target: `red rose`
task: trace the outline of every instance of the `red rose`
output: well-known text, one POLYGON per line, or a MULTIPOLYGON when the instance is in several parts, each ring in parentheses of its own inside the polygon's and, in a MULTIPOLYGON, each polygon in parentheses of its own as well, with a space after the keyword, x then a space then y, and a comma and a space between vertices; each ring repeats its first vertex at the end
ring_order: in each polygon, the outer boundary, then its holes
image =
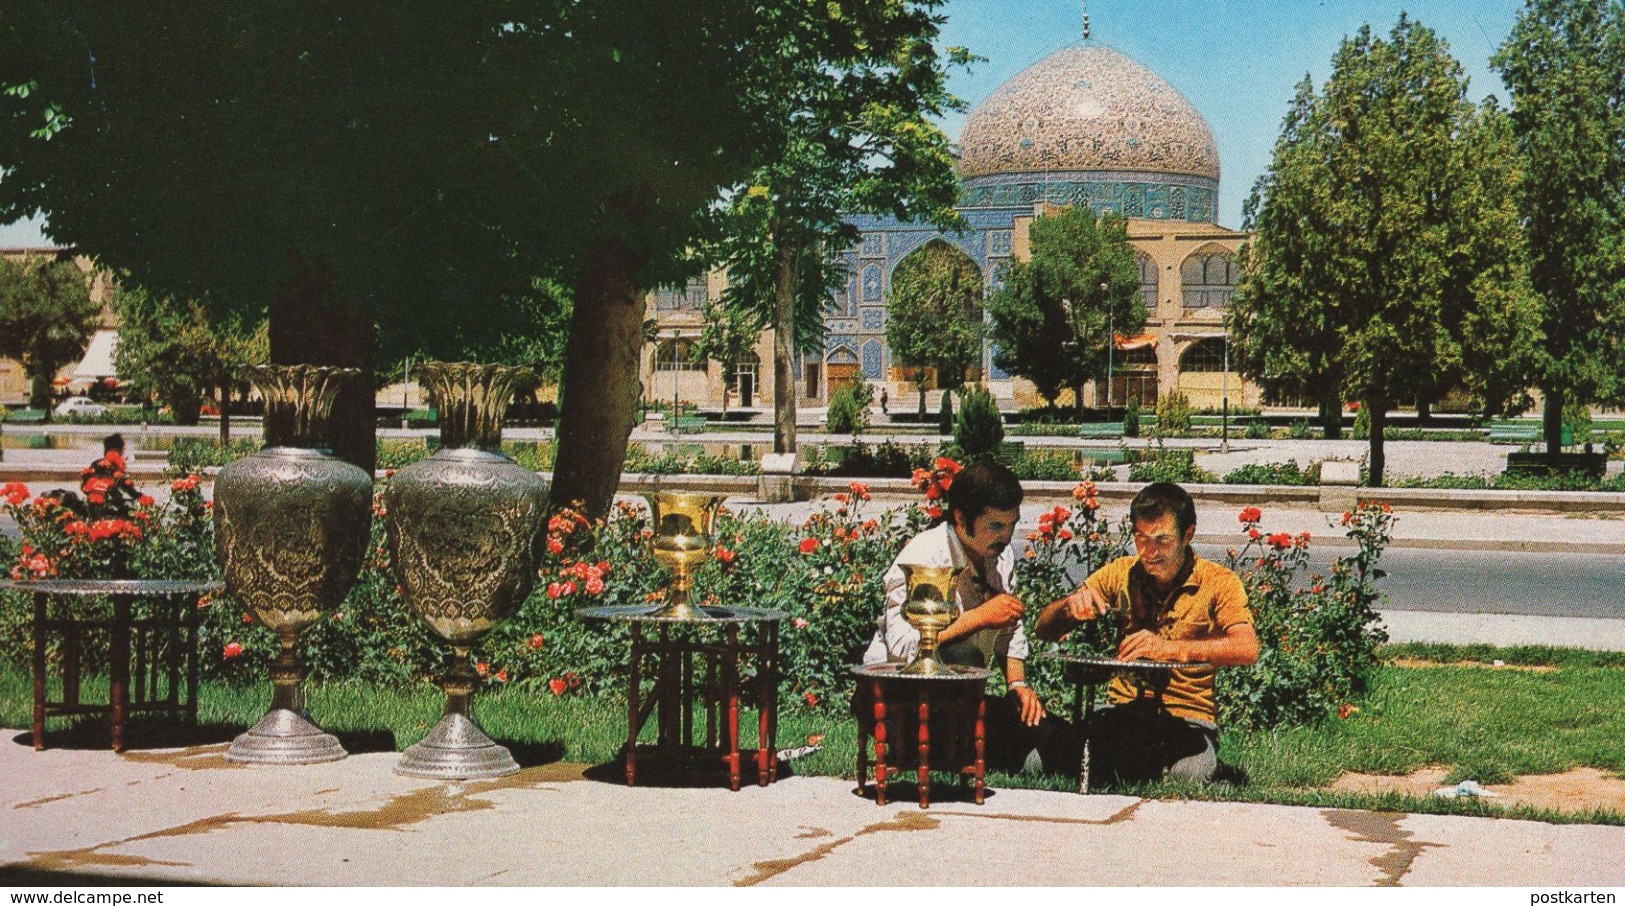
POLYGON ((557 555, 563 551, 563 544, 559 539, 550 537, 547 542, 547 549, 550 554, 557 555))
POLYGON ((154 504, 154 500, 150 495, 142 494, 137 500, 137 505, 143 507, 149 507, 154 504))
POLYGON ((228 660, 238 658, 243 652, 243 648, 241 644, 237 642, 230 642, 225 645, 222 652, 224 658, 228 660))
POLYGON ((735 551, 722 547, 718 547, 715 552, 714 556, 720 562, 724 564, 730 564, 735 560, 736 556, 735 551))
POLYGON ((816 707, 819 702, 818 696, 812 692, 808 692, 803 694, 803 699, 809 707, 816 707))
POLYGON ((544 636, 540 633, 536 633, 531 636, 528 641, 528 646, 532 649, 541 649, 544 645, 545 641, 544 636))
POLYGON ((509 676, 507 669, 502 667, 496 674, 497 682, 504 683, 508 682, 509 676))
POLYGON ((1250 528, 1247 533, 1248 537, 1252 540, 1258 540, 1262 533, 1256 528, 1250 528))
POLYGON ((1273 533, 1267 536, 1266 541, 1271 547, 1277 550, 1283 550, 1293 546, 1293 537, 1288 533, 1283 532, 1281 533, 1273 533))
POLYGON ((586 580, 584 587, 586 592, 591 595, 597 595, 602 593, 605 587, 602 581, 596 577, 586 580))
POLYGON ((549 690, 553 695, 558 696, 562 695, 566 690, 566 680, 556 677, 549 680, 548 685, 549 690))
POLYGON ((1260 508, 1253 506, 1248 506, 1239 512, 1238 519, 1242 524, 1256 523, 1260 521, 1262 516, 1260 508))
POLYGON ((820 544, 816 538, 809 537, 803 539, 799 544, 798 549, 801 554, 809 554, 815 551, 820 544))
POLYGON ((482 678, 488 677, 489 673, 489 663, 482 661, 475 664, 475 670, 478 676, 482 678))

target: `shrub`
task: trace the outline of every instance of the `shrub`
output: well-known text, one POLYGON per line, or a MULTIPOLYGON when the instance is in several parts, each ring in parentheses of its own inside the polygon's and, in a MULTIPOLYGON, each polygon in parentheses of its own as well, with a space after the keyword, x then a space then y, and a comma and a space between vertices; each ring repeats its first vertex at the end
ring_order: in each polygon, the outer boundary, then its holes
POLYGON ((1147 451, 1147 458, 1130 465, 1129 480, 1136 482, 1151 482, 1164 481, 1178 483, 1217 483, 1217 476, 1195 464, 1195 454, 1193 450, 1176 448, 1168 449, 1159 445, 1153 450, 1147 451))
POLYGON ((975 460, 992 456, 1004 439, 1005 433, 1000 413, 990 393, 984 387, 977 386, 967 389, 963 394, 953 433, 955 442, 968 460, 975 460))
POLYGON ((1192 414, 1189 401, 1185 394, 1177 392, 1158 399, 1156 407, 1157 423, 1157 435, 1166 437, 1183 436, 1190 431, 1192 423, 1192 414))
POLYGON ((1293 459, 1285 463, 1246 464, 1226 474, 1223 481, 1228 484, 1280 485, 1303 486, 1319 484, 1319 463, 1312 464, 1308 469, 1301 469, 1293 459))
POLYGON ((1363 690, 1377 665, 1376 647, 1387 640, 1375 607, 1381 597, 1375 584, 1384 574, 1376 565, 1391 536, 1392 516, 1388 504, 1366 503, 1342 516, 1345 534, 1357 544, 1357 553, 1334 561, 1330 576, 1308 573, 1310 534, 1294 536, 1286 533, 1265 534, 1259 526, 1262 515, 1255 506, 1243 510, 1239 517, 1248 540, 1241 551, 1230 550, 1229 565, 1239 573, 1246 587, 1260 646, 1258 661, 1251 666, 1227 668, 1219 674, 1218 701, 1224 725, 1259 729, 1321 721, 1363 690))
POLYGON ((1247 421, 1244 431, 1244 436, 1249 439, 1266 439, 1270 437, 1270 427, 1261 419, 1255 418, 1247 421))
POLYGON ((1310 439, 1312 435, 1312 427, 1308 419, 1297 419, 1292 422, 1289 427, 1288 432, 1290 438, 1299 440, 1310 439))
POLYGON ((937 432, 942 435, 952 435, 954 428, 954 417, 952 397, 953 391, 945 389, 941 396, 937 422, 937 432))
POLYGON ((1353 439, 1361 440, 1370 438, 1371 426, 1370 410, 1365 406, 1361 406, 1356 413, 1352 430, 1353 439))
POLYGON ((251 437, 234 439, 223 447, 214 439, 195 437, 175 437, 172 442, 168 455, 166 473, 171 478, 200 473, 207 467, 220 467, 238 459, 256 452, 264 445, 260 439, 251 437))
POLYGON ((1022 481, 1033 480, 1062 481, 1077 480, 1081 471, 1071 453, 1063 451, 1030 451, 1016 457, 1008 465, 1017 476, 1022 481))
POLYGON ((1126 403, 1123 421, 1123 437, 1138 437, 1140 433, 1140 404, 1137 396, 1131 395, 1126 403))
POLYGON ((833 434, 856 434, 868 426, 868 413, 866 407, 860 403, 855 392, 851 386, 840 386, 831 396, 826 416, 826 430, 833 434))

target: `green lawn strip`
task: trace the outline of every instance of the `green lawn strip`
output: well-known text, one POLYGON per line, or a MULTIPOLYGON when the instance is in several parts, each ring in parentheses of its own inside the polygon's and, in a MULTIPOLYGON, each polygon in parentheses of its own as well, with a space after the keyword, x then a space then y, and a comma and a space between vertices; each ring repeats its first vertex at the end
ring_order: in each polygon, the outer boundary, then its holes
MULTIPOLYGON (((1220 755, 1232 780, 1207 786, 1152 784, 1121 791, 1145 796, 1464 815, 1494 815, 1544 821, 1625 824, 1625 815, 1613 812, 1561 812, 1475 800, 1322 790, 1345 771, 1399 776, 1433 764, 1446 768, 1449 782, 1470 778, 1484 784, 1507 782, 1517 775, 1560 773, 1582 765, 1625 775, 1625 664, 1619 654, 1533 647, 1399 645, 1385 647, 1382 655, 1446 663, 1504 661, 1508 666, 1381 667, 1349 719, 1331 718, 1317 726, 1265 731, 1225 730, 1220 755), (1557 667, 1543 672, 1515 669, 1518 665, 1557 667)), ((601 765, 615 759, 627 726, 624 701, 551 695, 544 690, 503 688, 476 697, 476 717, 495 739, 569 762, 601 765)), ((391 733, 397 750, 421 738, 439 717, 443 698, 429 683, 403 689, 334 682, 309 687, 309 712, 324 728, 339 734, 391 733)), ((855 777, 856 722, 843 713, 811 712, 796 708, 781 712, 777 747, 791 750, 822 734, 821 749, 792 763, 791 772, 806 776, 855 777)), ((206 682, 201 693, 200 724, 213 729, 247 727, 269 703, 270 684, 244 686, 206 682)), ((32 684, 25 669, 0 668, 0 724, 27 727, 32 684)), ((1072 790, 1074 777, 989 774, 989 787, 1072 790)), ((748 711, 742 725, 742 747, 755 747, 755 714, 748 711)))

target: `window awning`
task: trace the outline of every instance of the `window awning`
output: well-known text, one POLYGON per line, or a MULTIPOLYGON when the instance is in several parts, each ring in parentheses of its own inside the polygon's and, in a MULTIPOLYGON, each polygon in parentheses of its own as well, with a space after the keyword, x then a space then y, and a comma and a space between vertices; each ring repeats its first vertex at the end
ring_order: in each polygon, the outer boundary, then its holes
POLYGON ((1129 350, 1153 346, 1157 343, 1158 338, 1155 333, 1144 333, 1138 335, 1127 337, 1120 335, 1115 336, 1116 348, 1120 350, 1129 350))
POLYGON ((93 335, 85 354, 73 371, 72 376, 75 381, 86 380, 92 381, 107 378, 116 378, 117 374, 114 365, 114 356, 118 341, 117 330, 97 330, 93 335))

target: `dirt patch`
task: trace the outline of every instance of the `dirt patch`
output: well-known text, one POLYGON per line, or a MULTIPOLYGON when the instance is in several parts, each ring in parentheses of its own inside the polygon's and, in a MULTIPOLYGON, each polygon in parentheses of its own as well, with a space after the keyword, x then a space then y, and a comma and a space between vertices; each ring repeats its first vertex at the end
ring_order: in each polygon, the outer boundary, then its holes
POLYGON ((1470 661, 1441 662, 1412 658, 1394 658, 1388 662, 1393 667, 1422 669, 1452 667, 1479 668, 1493 670, 1511 670, 1536 673, 1547 673, 1556 672, 1558 668, 1551 665, 1533 665, 1489 664, 1481 662, 1470 661))
MULTIPOLYGON (((1587 811, 1598 808, 1625 814, 1625 779, 1613 777, 1595 768, 1580 767, 1561 774, 1520 776, 1511 784, 1491 784, 1483 787, 1497 795, 1486 799, 1488 803, 1506 806, 1521 805, 1564 811, 1587 811)), ((1446 784, 1447 770, 1437 767, 1426 767, 1407 775, 1376 775, 1346 772, 1328 788, 1337 791, 1368 793, 1393 792, 1421 797, 1429 796, 1435 790, 1452 784, 1446 784)))

